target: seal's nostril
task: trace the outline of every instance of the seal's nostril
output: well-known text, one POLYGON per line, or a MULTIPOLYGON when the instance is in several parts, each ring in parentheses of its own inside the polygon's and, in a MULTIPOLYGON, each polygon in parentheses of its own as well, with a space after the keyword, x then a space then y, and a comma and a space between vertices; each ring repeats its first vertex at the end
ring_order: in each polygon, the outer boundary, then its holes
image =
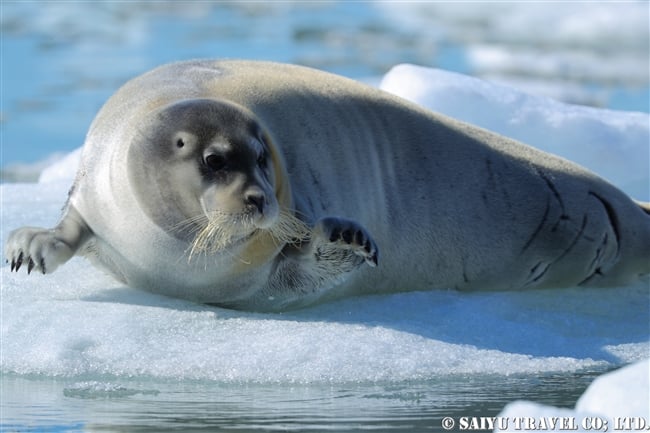
POLYGON ((255 205, 260 213, 263 214, 265 202, 265 197, 263 193, 255 192, 253 193, 248 193, 246 196, 246 203, 248 204, 255 205))

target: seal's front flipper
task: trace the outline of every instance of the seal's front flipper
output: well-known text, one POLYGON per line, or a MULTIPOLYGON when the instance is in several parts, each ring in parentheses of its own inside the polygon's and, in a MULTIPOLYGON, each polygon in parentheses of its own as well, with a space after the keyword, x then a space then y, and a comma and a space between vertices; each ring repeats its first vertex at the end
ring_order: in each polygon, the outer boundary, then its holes
POLYGON ((80 247, 90 236, 91 232, 77 211, 70 206, 60 223, 54 229, 48 229, 33 227, 23 227, 11 232, 5 246, 5 255, 7 263, 11 263, 11 271, 18 271, 25 264, 28 274, 33 270, 38 270, 44 274, 51 273, 59 266, 67 261, 78 251, 80 247))
MULTIPOLYGON (((326 294, 328 290, 344 282, 346 278, 361 267, 365 263, 372 267, 376 267, 378 263, 378 247, 366 229, 355 221, 336 217, 323 217, 316 222, 308 239, 294 245, 288 245, 279 256, 274 270, 269 278, 267 286, 261 291, 252 308, 262 311, 276 311, 302 307, 314 302, 318 298, 326 294)), ((246 308, 250 309, 252 305, 248 304, 246 308)))
POLYGON ((356 222, 351 220, 334 217, 324 217, 317 222, 314 228, 312 236, 313 250, 317 261, 328 260, 334 260, 340 262, 343 267, 350 265, 356 267, 364 262, 373 267, 378 265, 378 249, 374 241, 366 229, 356 222))

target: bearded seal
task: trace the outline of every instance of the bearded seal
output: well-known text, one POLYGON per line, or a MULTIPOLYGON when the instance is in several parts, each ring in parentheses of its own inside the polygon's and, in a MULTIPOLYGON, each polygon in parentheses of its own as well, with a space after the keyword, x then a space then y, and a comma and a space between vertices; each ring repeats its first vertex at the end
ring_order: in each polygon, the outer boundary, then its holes
POLYGON ((304 67, 266 62, 197 60, 168 64, 129 81, 108 100, 92 123, 84 145, 81 163, 60 223, 52 229, 22 228, 11 233, 4 250, 12 270, 51 272, 75 254, 86 256, 125 284, 157 293, 227 307, 252 310, 282 310, 347 295, 442 288, 465 290, 510 290, 578 286, 618 286, 650 273, 650 206, 635 201, 601 178, 572 163, 488 131, 424 109, 392 95, 348 79, 304 67))

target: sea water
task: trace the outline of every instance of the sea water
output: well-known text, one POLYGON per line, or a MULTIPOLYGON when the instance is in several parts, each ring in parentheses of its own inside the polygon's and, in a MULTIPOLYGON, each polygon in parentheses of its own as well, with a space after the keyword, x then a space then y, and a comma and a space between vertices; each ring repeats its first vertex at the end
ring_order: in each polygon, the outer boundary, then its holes
MULTIPOLYGON (((2 287, 0 302, 0 430, 25 432, 276 430, 303 431, 438 431, 445 417, 495 416, 512 401, 523 400, 571 409, 590 382, 604 373, 650 356, 650 300, 647 280, 626 288, 476 293, 442 290, 353 298, 283 314, 255 314, 225 310, 158 296, 122 286, 78 258, 48 276, 9 273, 7 265, 0 268, 2 287)), ((609 5, 508 6, 504 4, 458 6, 339 2, 327 4, 192 4, 112 3, 3 3, 2 166, 0 243, 18 225, 55 225, 75 171, 83 136, 98 107, 124 80, 162 62, 193 57, 244 57, 296 62, 324 68, 370 82, 430 108, 525 141, 584 164, 639 199, 650 199, 648 141, 647 3, 629 3, 612 11, 609 5), (565 104, 519 91, 517 87, 562 99, 618 109, 614 111, 565 104), (405 62, 442 67, 491 79, 485 81, 439 69, 394 65, 405 62), (33 179, 35 183, 6 183, 10 179, 33 179), (555 32, 540 31, 551 22, 555 32)))
POLYGON ((285 384, 234 384, 199 381, 149 381, 145 379, 64 380, 43 378, 9 377, 2 379, 5 398, 2 431, 88 432, 93 431, 128 432, 195 431, 251 431, 255 430, 276 431, 440 431, 442 417, 496 416, 508 402, 522 397, 556 406, 575 401, 597 372, 567 374, 505 377, 461 376, 442 376, 436 379, 381 383, 285 384))

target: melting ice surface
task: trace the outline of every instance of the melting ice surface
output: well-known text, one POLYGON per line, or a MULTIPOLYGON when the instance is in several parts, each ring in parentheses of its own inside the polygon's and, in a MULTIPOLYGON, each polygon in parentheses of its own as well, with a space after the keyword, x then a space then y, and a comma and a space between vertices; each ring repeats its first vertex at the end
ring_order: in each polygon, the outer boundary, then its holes
MULTIPOLYGON (((425 380, 451 375, 534 375, 551 372, 603 371, 649 357, 650 346, 650 305, 647 279, 631 287, 607 289, 572 289, 520 292, 461 293, 444 290, 346 299, 308 309, 281 314, 255 314, 224 310, 172 299, 121 286, 81 259, 74 259, 49 276, 10 273, 6 265, 2 267, 2 373, 54 376, 89 381, 105 377, 212 380, 229 383, 329 383, 425 380)), ((649 115, 580 108, 522 94, 515 90, 443 71, 402 66, 385 76, 384 88, 459 118, 466 114, 472 122, 515 137, 519 132, 535 146, 567 156, 605 174, 634 197, 648 200, 648 161, 649 115), (471 107, 459 112, 458 106, 471 107)), ((2 184, 2 243, 11 229, 24 225, 50 226, 55 225, 76 167, 74 154, 43 173, 38 184, 2 184)))

